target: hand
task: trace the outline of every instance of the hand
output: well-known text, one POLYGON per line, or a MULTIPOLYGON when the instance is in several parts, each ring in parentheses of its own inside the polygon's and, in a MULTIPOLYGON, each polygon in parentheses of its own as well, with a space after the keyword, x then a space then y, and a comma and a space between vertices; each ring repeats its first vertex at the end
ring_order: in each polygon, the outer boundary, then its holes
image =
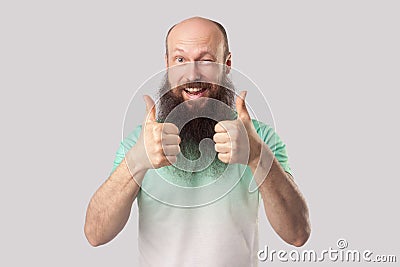
POLYGON ((253 165, 257 166, 260 156, 263 142, 256 132, 245 104, 245 98, 248 91, 242 91, 236 99, 236 109, 239 117, 235 120, 229 121, 222 121, 216 124, 215 128, 215 132, 213 139, 215 143, 215 149, 218 154, 218 158, 225 163, 236 163, 248 165, 253 165))
POLYGON ((142 126, 142 130, 137 142, 130 152, 129 160, 136 166, 140 166, 140 169, 155 169, 170 165, 176 162, 177 156, 180 152, 179 144, 181 140, 178 134, 179 130, 176 125, 169 123, 158 123, 156 120, 156 110, 154 101, 149 95, 143 95, 146 106, 146 115, 142 126))

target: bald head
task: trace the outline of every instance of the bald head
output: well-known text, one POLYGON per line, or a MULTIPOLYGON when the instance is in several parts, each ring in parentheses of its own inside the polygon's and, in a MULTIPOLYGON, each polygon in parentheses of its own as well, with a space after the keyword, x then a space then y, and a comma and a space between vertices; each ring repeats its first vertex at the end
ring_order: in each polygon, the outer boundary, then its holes
POLYGON ((170 58, 177 52, 183 52, 192 58, 183 59, 183 60, 190 61, 195 61, 197 56, 201 57, 204 54, 210 53, 213 58, 212 61, 220 63, 226 63, 226 61, 230 56, 227 35, 223 26, 218 22, 204 18, 198 17, 193 17, 176 24, 170 28, 167 34, 165 43, 166 47, 166 59, 168 60, 167 64, 175 62, 170 58))

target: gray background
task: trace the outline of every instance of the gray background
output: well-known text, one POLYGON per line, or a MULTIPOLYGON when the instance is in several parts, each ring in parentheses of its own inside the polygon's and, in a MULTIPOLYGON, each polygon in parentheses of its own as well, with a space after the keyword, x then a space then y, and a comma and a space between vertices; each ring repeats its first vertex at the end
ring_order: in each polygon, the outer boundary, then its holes
MULTIPOLYGON (((0 189, 1 221, 1 266, 124 266, 135 266, 137 262, 137 231, 136 204, 128 225, 119 236, 106 246, 91 249, 83 235, 84 214, 90 197, 108 175, 122 135, 123 116, 133 92, 149 77, 164 68, 164 34, 172 24, 190 16, 199 15, 218 20, 227 28, 233 56, 233 66, 252 78, 268 98, 275 118, 277 132, 287 144, 291 164, 296 179, 309 204, 313 229, 312 236, 304 249, 324 250, 335 246, 338 238, 346 238, 351 249, 369 249, 378 254, 399 254, 398 182, 398 152, 400 148, 398 118, 399 111, 397 92, 400 88, 399 1, 264 1, 257 4, 248 1, 238 4, 228 1, 175 2, 91 1, 2 1, 0 5, 0 84, 2 185, 0 189)), ((264 211, 260 209, 260 246, 268 245, 272 249, 293 249, 278 238, 264 218, 264 211)))

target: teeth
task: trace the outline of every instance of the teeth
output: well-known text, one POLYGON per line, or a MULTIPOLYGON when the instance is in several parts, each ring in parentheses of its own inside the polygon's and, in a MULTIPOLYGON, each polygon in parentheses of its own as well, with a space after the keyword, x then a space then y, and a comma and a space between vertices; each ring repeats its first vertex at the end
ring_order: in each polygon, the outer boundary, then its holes
POLYGON ((194 92, 198 92, 202 90, 201 88, 186 88, 185 90, 192 93, 194 92))

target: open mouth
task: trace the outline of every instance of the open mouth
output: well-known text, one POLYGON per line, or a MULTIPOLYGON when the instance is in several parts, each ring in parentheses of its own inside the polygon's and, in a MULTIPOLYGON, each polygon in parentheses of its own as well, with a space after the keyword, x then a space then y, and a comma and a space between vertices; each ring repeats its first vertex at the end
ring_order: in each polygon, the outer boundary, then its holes
POLYGON ((192 99, 196 99, 201 97, 205 95, 208 89, 204 88, 185 88, 184 90, 183 88, 184 94, 188 97, 186 98, 192 99))
POLYGON ((178 87, 182 92, 185 99, 186 100, 190 100, 195 99, 209 95, 208 94, 208 90, 213 86, 209 83, 203 82, 191 82, 193 83, 188 83, 180 86, 178 87))

